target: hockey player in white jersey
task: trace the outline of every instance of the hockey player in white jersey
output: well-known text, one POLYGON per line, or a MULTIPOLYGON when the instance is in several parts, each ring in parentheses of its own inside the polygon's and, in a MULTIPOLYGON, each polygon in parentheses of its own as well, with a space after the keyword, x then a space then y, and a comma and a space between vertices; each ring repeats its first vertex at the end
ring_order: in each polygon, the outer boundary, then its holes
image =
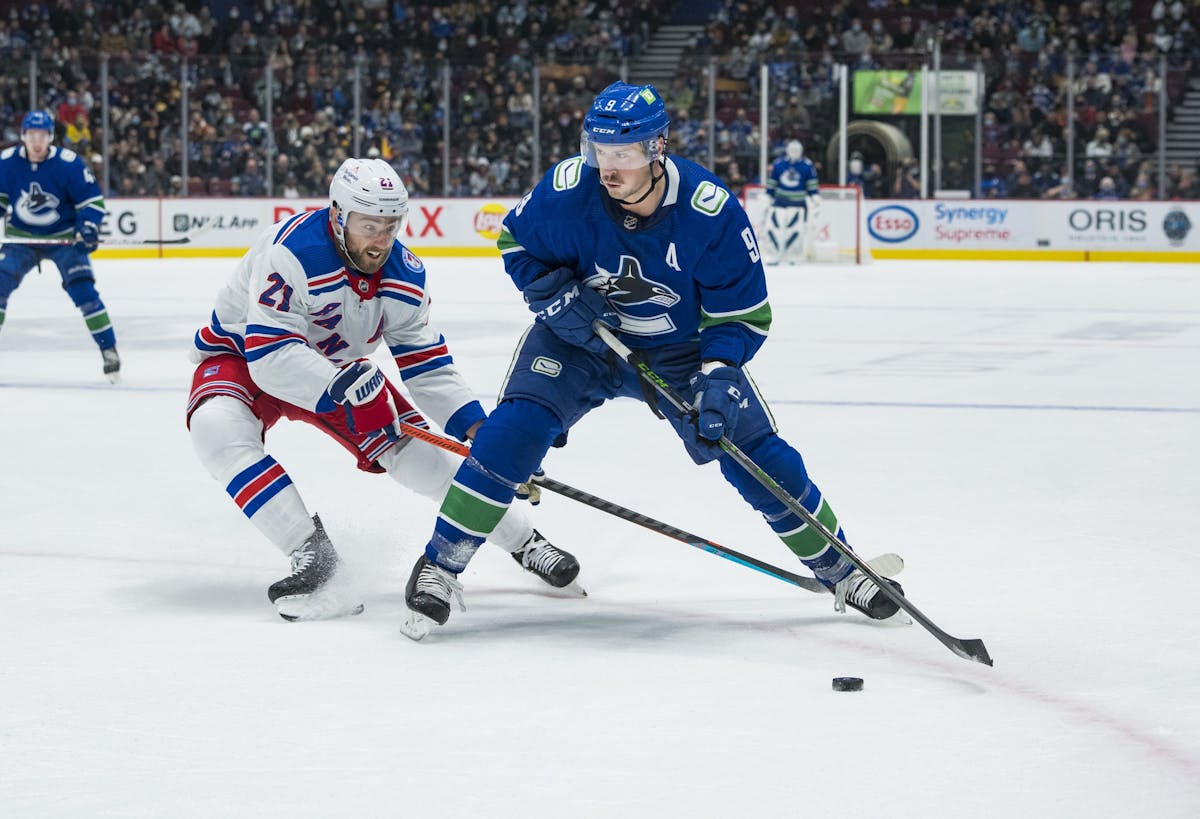
POLYGON ((101 354, 103 372, 112 383, 119 379, 120 362, 114 332, 107 310, 98 292, 89 254, 98 248, 100 225, 106 212, 103 195, 92 172, 74 151, 53 145, 54 119, 48 112, 37 110, 29 112, 21 122, 21 145, 0 151, 0 218, 8 217, 0 260, 0 327, 4 323, 9 297, 31 270, 49 260, 55 265, 62 280, 62 286, 80 312, 101 354))
POLYGON ((811 256, 813 232, 821 203, 817 173, 811 160, 805 158, 802 143, 793 139, 786 145, 785 154, 772 166, 766 189, 770 204, 766 221, 766 241, 762 247, 764 263, 797 262, 811 256))
MULTIPOLYGON (((285 620, 317 619, 361 612, 361 600, 337 579, 340 560, 318 516, 310 514, 283 466, 264 450, 264 435, 281 417, 313 424, 350 451, 363 471, 382 473, 440 503, 458 466, 446 452, 406 437, 400 422, 426 428, 426 417, 459 440, 469 440, 486 415, 454 364, 443 336, 430 324, 424 264, 398 240, 408 213, 408 194, 392 166, 380 159, 347 159, 333 177, 328 208, 298 214, 273 226, 256 241, 220 292, 209 324, 196 332, 193 357, 197 362, 187 413, 191 438, 200 460, 259 531, 291 558, 292 574, 270 586, 267 594, 285 620), (367 357, 382 343, 387 345, 415 408, 367 357)), ((508 513, 491 538, 510 553, 518 563, 556 588, 572 584, 580 568, 574 557, 548 543, 520 512, 508 513)))

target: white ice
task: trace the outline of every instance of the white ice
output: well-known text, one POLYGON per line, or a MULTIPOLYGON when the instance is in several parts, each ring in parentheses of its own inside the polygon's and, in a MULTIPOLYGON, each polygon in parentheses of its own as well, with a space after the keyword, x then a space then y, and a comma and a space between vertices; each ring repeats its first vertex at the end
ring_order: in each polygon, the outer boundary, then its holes
MULTIPOLYGON (((52 271, 32 275, 13 297, 0 336, 0 815, 7 817, 906 817, 1193 817, 1200 814, 1200 563, 1197 534, 1200 458, 1200 283, 1195 266, 930 262, 780 269, 771 273, 774 332, 752 367, 786 437, 801 450, 860 553, 901 552, 908 598, 951 635, 985 640, 995 668, 957 658, 921 627, 880 624, 832 612, 832 601, 554 495, 534 511, 537 526, 581 559, 587 599, 557 598, 491 546, 464 573, 468 609, 418 645, 399 635, 404 581, 431 528, 435 509, 385 478, 358 473, 335 444, 303 425, 282 423, 267 438, 354 571, 367 608, 360 618, 287 624, 268 605, 265 587, 286 573, 286 560, 254 530, 194 458, 182 421, 191 368, 185 353, 233 259, 98 261, 99 282, 121 341, 123 384, 105 384, 98 355, 52 271), (832 676, 863 676, 861 693, 832 692, 832 676)), ((792 571, 804 570, 711 466, 693 467, 666 426, 630 400, 593 412, 544 463, 550 476, 792 571)), ((475 389, 490 404, 529 314, 494 260, 427 259, 436 320, 475 389)))

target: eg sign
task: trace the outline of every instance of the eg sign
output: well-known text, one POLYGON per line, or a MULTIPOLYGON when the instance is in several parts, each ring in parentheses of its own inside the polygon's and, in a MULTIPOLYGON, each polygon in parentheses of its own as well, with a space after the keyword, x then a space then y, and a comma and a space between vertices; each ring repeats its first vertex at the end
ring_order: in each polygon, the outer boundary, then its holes
POLYGON ((899 205, 891 204, 876 209, 869 214, 868 221, 868 229, 871 236, 876 240, 889 243, 900 243, 910 238, 918 231, 919 221, 916 213, 906 207, 899 205))

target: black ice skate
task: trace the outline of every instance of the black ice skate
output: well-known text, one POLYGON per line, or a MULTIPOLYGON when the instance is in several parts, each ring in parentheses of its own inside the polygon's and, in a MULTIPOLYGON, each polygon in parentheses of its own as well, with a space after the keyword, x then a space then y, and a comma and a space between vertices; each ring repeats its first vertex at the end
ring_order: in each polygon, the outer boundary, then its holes
POLYGON ((585 591, 576 584, 572 585, 579 573, 580 567, 574 556, 556 547, 547 540, 535 529, 530 538, 516 551, 512 553, 512 558, 530 572, 536 575, 552 587, 564 589, 569 587, 580 594, 586 595, 585 591))
MULTIPOLYGON (((877 620, 889 619, 899 611, 899 605, 893 601, 866 575, 856 570, 835 585, 835 611, 844 612, 847 604, 871 618, 877 620)), ((884 577, 885 582, 889 583, 896 592, 903 594, 903 588, 897 581, 884 577)))
POLYGON ((456 600, 461 611, 466 611, 462 596, 462 585, 457 581, 457 576, 429 561, 423 554, 415 564, 406 586, 405 599, 410 611, 409 617, 401 626, 402 633, 414 640, 419 640, 428 634, 433 625, 444 625, 449 618, 451 600, 456 600))
POLYGON ((116 347, 111 347, 100 350, 103 363, 103 372, 111 383, 117 383, 121 377, 119 373, 121 364, 119 356, 116 347))
POLYGON ((364 608, 362 603, 347 597, 344 590, 332 588, 331 583, 341 562, 318 517, 314 515, 315 532, 291 554, 292 574, 268 587, 268 595, 282 618, 289 621, 321 619, 360 614, 364 608))

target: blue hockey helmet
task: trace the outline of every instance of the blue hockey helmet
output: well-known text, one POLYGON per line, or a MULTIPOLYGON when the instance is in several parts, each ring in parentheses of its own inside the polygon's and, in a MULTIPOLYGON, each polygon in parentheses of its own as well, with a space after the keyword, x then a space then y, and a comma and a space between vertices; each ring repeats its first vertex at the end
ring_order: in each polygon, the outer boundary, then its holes
POLYGON ((605 152, 605 166, 632 168, 641 167, 661 157, 662 151, 658 142, 659 136, 665 140, 668 135, 670 122, 663 100, 652 85, 634 85, 616 82, 604 89, 595 99, 584 120, 581 136, 581 153, 590 166, 599 167, 596 152, 596 145, 638 145, 641 149, 635 152, 605 152))
POLYGON ((44 130, 54 134, 54 119, 47 111, 41 110, 33 110, 26 114, 21 123, 21 132, 32 130, 44 130))

